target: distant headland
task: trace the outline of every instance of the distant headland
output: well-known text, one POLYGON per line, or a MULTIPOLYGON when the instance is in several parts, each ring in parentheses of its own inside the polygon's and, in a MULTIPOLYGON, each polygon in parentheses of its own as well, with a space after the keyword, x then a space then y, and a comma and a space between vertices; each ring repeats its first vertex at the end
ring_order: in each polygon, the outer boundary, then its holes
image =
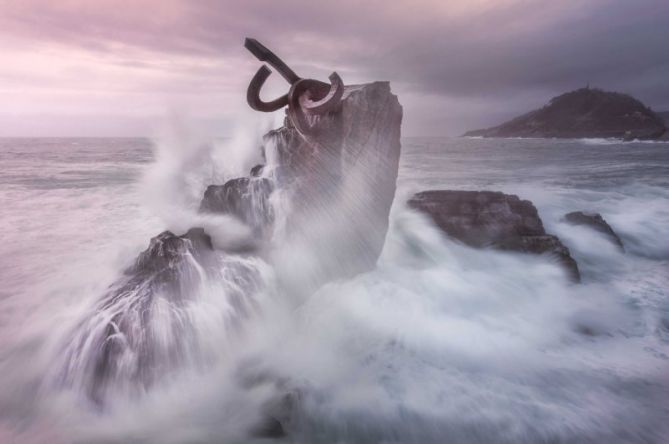
POLYGON ((469 131, 462 136, 467 137, 482 137, 575 138, 617 138, 625 140, 653 140, 669 138, 667 119, 669 113, 657 114, 639 100, 626 94, 606 91, 595 88, 585 87, 552 98, 548 104, 541 108, 522 115, 495 127, 469 131))

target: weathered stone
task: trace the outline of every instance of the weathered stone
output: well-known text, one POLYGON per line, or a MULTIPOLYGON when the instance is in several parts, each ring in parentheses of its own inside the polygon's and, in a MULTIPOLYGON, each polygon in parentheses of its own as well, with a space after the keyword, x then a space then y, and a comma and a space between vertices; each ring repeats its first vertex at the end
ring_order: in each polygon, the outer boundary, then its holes
POLYGON ((200 269, 208 267, 212 248, 211 239, 202 228, 193 228, 180 237, 166 231, 151 239, 149 247, 139 255, 136 261, 99 301, 93 311, 74 329, 72 339, 63 352, 66 365, 61 376, 61 383, 68 386, 78 385, 90 399, 101 404, 110 385, 123 380, 122 384, 135 384, 139 387, 149 387, 158 376, 177 367, 179 356, 190 347, 192 337, 181 319, 165 314, 176 313, 191 297, 193 288, 199 284, 201 279, 200 269), (173 308, 168 313, 156 312, 164 302, 173 308), (155 321, 160 323, 163 331, 157 331, 155 321))
POLYGON ((326 114, 307 117, 308 127, 302 135, 287 118, 285 127, 269 132, 265 138, 265 157, 274 160, 273 168, 280 173, 279 186, 287 186, 292 192, 293 211, 288 216, 289 234, 299 239, 313 251, 328 252, 317 256, 316 265, 325 278, 349 276, 374 268, 383 245, 388 225, 389 212, 394 198, 400 153, 400 132, 402 109, 388 82, 375 82, 370 84, 346 86, 339 108, 326 114))
POLYGON ((250 170, 250 176, 253 177, 260 177, 262 174, 264 167, 264 165, 260 164, 256 165, 250 170))
POLYGON ((232 215, 238 218, 259 233, 266 232, 271 226, 274 216, 272 207, 269 201, 269 197, 274 188, 272 182, 266 178, 245 178, 231 179, 223 185, 210 185, 206 190, 199 211, 232 215))
POLYGON ((536 208, 530 201, 520 199, 516 196, 499 192, 483 191, 429 190, 415 194, 408 202, 409 206, 428 215, 438 227, 451 237, 473 247, 480 248, 490 248, 536 254, 548 254, 556 258, 565 268, 574 281, 580 281, 578 267, 567 247, 555 236, 546 233, 536 208))
POLYGON ((564 216, 564 220, 571 225, 580 225, 589 227, 603 234, 614 244, 624 251, 624 247, 622 241, 611 227, 603 218, 600 213, 592 213, 579 211, 569 213, 564 216))

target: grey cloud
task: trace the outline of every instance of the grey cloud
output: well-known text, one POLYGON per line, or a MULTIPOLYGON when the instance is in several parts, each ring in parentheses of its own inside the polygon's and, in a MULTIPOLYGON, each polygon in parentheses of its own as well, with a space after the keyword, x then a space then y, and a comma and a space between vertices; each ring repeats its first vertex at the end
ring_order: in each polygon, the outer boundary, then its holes
MULTIPOLYGON (((436 9, 448 9, 440 4, 342 0, 327 2, 284 1, 228 2, 213 0, 170 2, 148 1, 124 11, 115 11, 119 2, 99 2, 100 7, 64 7, 57 2, 32 0, 14 3, 0 21, 1 26, 27 38, 78 46, 94 51, 123 51, 125 47, 134 47, 165 54, 183 54, 212 59, 224 58, 253 73, 254 63, 240 45, 244 36, 255 35, 309 75, 330 69, 345 69, 356 79, 390 79, 417 101, 422 94, 430 94, 442 99, 444 110, 448 104, 459 103, 462 113, 472 115, 459 121, 490 123, 508 103, 508 117, 556 94, 587 83, 634 94, 655 108, 669 108, 669 3, 665 0, 517 1, 504 2, 478 13, 450 16, 436 9), (490 112, 486 113, 481 101, 490 103, 490 112)), ((426 132, 420 102, 406 104, 415 113, 407 117, 407 124, 426 132)), ((128 66, 141 66, 141 61, 127 60, 128 66)), ((464 130, 460 123, 451 128, 452 133, 464 130)), ((432 100, 430 116, 440 107, 432 100)), ((203 69, 202 76, 213 74, 203 69)))

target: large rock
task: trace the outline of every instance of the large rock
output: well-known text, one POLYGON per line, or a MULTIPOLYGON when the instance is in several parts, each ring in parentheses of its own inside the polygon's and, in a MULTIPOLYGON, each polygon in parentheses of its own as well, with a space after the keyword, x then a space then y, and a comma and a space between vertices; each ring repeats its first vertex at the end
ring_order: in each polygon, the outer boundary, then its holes
POLYGON ((206 325, 199 325, 196 318, 189 308, 196 298, 201 297, 201 288, 217 288, 221 298, 225 298, 237 316, 231 317, 229 327, 233 327, 252 311, 254 303, 253 295, 260 286, 258 272, 242 262, 222 261, 215 255, 210 237, 200 228, 193 228, 181 237, 166 231, 151 239, 150 245, 109 289, 71 332, 59 356, 61 360, 55 384, 79 390, 89 399, 100 405, 104 405, 108 394, 135 396, 186 365, 193 367, 205 365, 213 354, 202 347, 206 342, 199 335, 206 335, 206 325))
POLYGON ((387 82, 376 82, 363 85, 346 86, 342 101, 338 109, 327 114, 308 118, 308 128, 301 134, 287 117, 285 126, 266 135, 264 148, 268 166, 280 186, 290 190, 292 206, 287 218, 287 236, 313 253, 312 265, 316 273, 322 275, 322 280, 353 275, 373 268, 383 247, 388 226, 389 212, 394 198, 400 153, 400 129, 402 117, 402 108, 387 82))
POLYGON ((149 247, 139 255, 134 264, 123 273, 130 278, 126 286, 132 286, 137 281, 147 282, 151 281, 153 285, 167 286, 173 289, 179 286, 182 282, 178 279, 180 274, 179 270, 183 270, 182 265, 186 255, 190 255, 198 262, 205 262, 213 248, 210 236, 201 228, 192 228, 179 237, 168 230, 151 239, 149 247))
POLYGON ((469 131, 463 136, 502 137, 580 138, 617 138, 629 140, 636 139, 659 139, 667 130, 667 126, 663 118, 658 115, 638 100, 628 95, 588 88, 584 88, 563 94, 550 100, 549 104, 540 109, 535 110, 492 128, 469 131))
POLYGON ((568 249, 556 236, 547 234, 535 206, 530 201, 518 199, 518 196, 489 191, 430 190, 415 194, 408 202, 409 206, 428 215, 438 227, 451 237, 475 248, 492 248, 502 250, 538 254, 548 254, 554 257, 564 266, 572 280, 579 281, 580 277, 576 261, 572 258, 568 249))
POLYGON ((269 179, 260 177, 245 177, 229 180, 223 185, 210 185, 206 190, 200 205, 200 211, 207 212, 233 215, 248 225, 258 233, 266 232, 274 219, 274 214, 269 197, 274 188, 273 184, 269 179))
POLYGON ((586 226, 605 235, 609 240, 623 251, 624 251, 624 247, 622 241, 611 227, 603 218, 600 213, 592 213, 579 211, 569 213, 564 216, 564 220, 571 225, 579 225, 586 226))

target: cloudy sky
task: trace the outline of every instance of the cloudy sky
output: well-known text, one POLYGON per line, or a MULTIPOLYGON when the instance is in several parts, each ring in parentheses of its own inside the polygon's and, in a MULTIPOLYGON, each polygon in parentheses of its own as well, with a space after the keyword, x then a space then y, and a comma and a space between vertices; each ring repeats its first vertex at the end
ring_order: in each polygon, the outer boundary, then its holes
MULTIPOLYGON (((0 0, 0 136, 149 135, 164 116, 180 115, 223 137, 249 112, 245 102, 246 85, 260 64, 243 47, 244 36, 255 36, 289 63, 300 76, 324 79, 335 69, 347 83, 389 79, 405 108, 404 135, 456 135, 467 129, 490 125, 545 103, 551 96, 587 84, 631 93, 657 110, 669 110, 669 0, 370 0, 281 0, 249 1, 191 0, 0 0)), ((286 83, 272 75, 266 98, 288 91, 286 83)))

